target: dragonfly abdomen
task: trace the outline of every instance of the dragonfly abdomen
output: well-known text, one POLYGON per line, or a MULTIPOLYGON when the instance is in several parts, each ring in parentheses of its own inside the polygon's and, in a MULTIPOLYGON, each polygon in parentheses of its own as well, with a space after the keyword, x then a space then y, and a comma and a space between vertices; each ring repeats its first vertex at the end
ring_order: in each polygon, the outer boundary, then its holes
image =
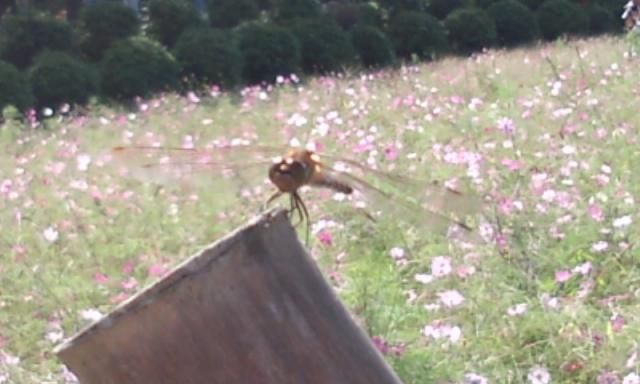
POLYGON ((309 184, 312 185, 328 188, 340 193, 349 194, 353 193, 353 188, 349 185, 326 174, 316 174, 314 176, 309 184))

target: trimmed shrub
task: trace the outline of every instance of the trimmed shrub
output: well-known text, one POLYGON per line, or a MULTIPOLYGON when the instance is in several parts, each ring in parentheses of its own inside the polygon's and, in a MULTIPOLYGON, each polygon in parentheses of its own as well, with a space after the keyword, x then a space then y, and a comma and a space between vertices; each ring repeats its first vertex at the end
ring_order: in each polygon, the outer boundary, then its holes
POLYGON ((588 8, 589 20, 589 32, 592 34, 601 34, 615 31, 617 29, 616 20, 611 12, 606 8, 602 6, 598 5, 594 5, 588 8))
POLYGON ((301 58, 301 65, 303 70, 308 73, 324 73, 334 71, 338 71, 350 63, 354 62, 356 55, 348 34, 341 29, 337 24, 330 20, 320 19, 306 19, 293 24, 292 29, 300 44, 301 58))
POLYGON ((471 5, 471 0, 431 0, 427 8, 427 11, 439 19, 445 19, 449 14, 455 10, 462 8, 467 7, 471 5))
POLYGON ((475 0, 474 3, 475 6, 485 9, 489 8, 489 7, 497 2, 502 1, 500 0, 475 0))
POLYGON ((496 31, 494 22, 487 12, 478 8, 464 8, 455 11, 448 16, 445 21, 445 26, 449 34, 449 38, 452 45, 456 50, 462 53, 470 53, 495 44, 496 40, 496 31))
POLYGON ((369 3, 346 3, 334 1, 327 4, 326 9, 327 15, 337 23, 341 27, 347 30, 358 24, 371 25, 369 26, 382 27, 382 17, 378 9, 373 6, 369 3))
POLYGON ((29 66, 37 54, 46 49, 73 52, 77 47, 77 39, 71 26, 67 23, 51 17, 38 15, 30 12, 16 15, 7 16, 0 25, 0 58, 13 64, 18 68, 23 69, 29 66))
POLYGON ((243 56, 244 61, 243 78, 251 83, 270 82, 275 81, 278 75, 289 75, 299 70, 300 60, 300 54, 299 43, 289 30, 272 24, 256 24, 248 24, 236 31, 239 48, 243 56))
POLYGON ((183 74, 199 81, 218 84, 226 88, 230 88, 240 83, 242 74, 242 56, 234 40, 230 38, 230 32, 208 28, 190 28, 180 35, 174 47, 174 55, 181 65, 183 74))
POLYGON ((30 86, 25 76, 12 64, 4 61, 0 61, 0 112, 6 107, 11 105, 22 111, 31 106, 34 101, 30 86))
POLYGON ((56 108, 64 103, 83 105, 87 103, 90 97, 97 92, 97 79, 91 67, 66 53, 51 51, 46 51, 35 58, 33 66, 29 70, 29 78, 36 101, 37 107, 47 107, 56 108))
POLYGON ((628 0, 598 0, 598 5, 603 7, 609 11, 614 17, 616 24, 616 30, 622 30, 624 22, 620 19, 623 12, 623 8, 627 1, 628 0))
POLYGON ((258 17, 260 11, 258 5, 255 0, 207 0, 207 7, 210 25, 217 28, 229 28, 234 27, 242 22, 252 20, 258 17))
POLYGON ((537 11, 537 18, 541 33, 544 39, 549 40, 554 40, 563 35, 570 35, 583 34, 587 32, 589 27, 589 20, 586 11, 579 5, 566 0, 546 0, 537 11))
POLYGON ((409 11, 405 11, 398 14, 389 21, 389 34, 394 45, 395 51, 398 56, 409 59, 415 54, 422 59, 432 58, 432 56, 446 49, 447 43, 446 31, 438 19, 428 14, 420 12, 409 11))
POLYGON ((535 11, 543 4, 545 0, 521 0, 530 10, 535 11))
POLYGON ((351 40, 361 63, 368 68, 377 68, 394 64, 396 59, 392 44, 384 33, 377 28, 364 25, 357 25, 350 32, 351 40))
POLYGON ((85 33, 81 44, 83 52, 92 60, 100 60, 107 49, 111 47, 114 42, 135 35, 139 29, 139 21, 134 11, 130 8, 119 2, 107 1, 100 1, 93 5, 83 7, 81 14, 81 25, 85 33))
POLYGON ((319 16, 321 11, 320 2, 317 0, 274 0, 274 18, 281 21, 288 20, 299 18, 310 18, 319 16))
POLYGON ((489 7, 487 11, 493 19, 495 24, 498 42, 499 44, 507 46, 513 46, 526 43, 535 39, 538 35, 538 27, 535 15, 528 7, 516 0, 500 0, 489 7))
POLYGON ((114 99, 126 100, 138 96, 145 97, 154 92, 172 88, 177 85, 180 71, 180 66, 173 56, 162 46, 158 43, 143 37, 133 37, 117 42, 105 52, 102 65, 101 89, 103 94, 114 99))
POLYGON ((148 33, 167 47, 172 47, 182 32, 188 27, 199 23, 200 21, 198 14, 192 2, 188 2, 183 0, 151 0, 149 3, 149 26, 148 33))
POLYGON ((409 11, 424 11, 427 9, 427 5, 431 1, 423 0, 379 0, 378 2, 382 8, 386 9, 392 14, 396 14, 400 12, 409 11))

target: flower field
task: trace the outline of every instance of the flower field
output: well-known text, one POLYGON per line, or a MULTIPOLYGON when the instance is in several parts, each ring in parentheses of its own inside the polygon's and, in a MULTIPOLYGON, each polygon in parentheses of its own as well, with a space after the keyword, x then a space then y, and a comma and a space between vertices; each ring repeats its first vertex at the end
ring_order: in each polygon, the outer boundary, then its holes
POLYGON ((223 94, 213 87, 205 94, 167 95, 140 101, 129 110, 95 106, 84 116, 28 122, 28 127, 8 120, 0 130, 0 375, 0 383, 72 383, 76 380, 51 353, 57 344, 161 276, 185 258, 258 214, 261 205, 273 190, 262 167, 238 178, 200 172, 187 183, 152 184, 131 178, 112 160, 109 148, 135 143, 196 147, 236 141, 282 145, 297 141, 411 178, 438 181, 458 186, 466 195, 483 199, 484 218, 476 221, 481 243, 445 238, 394 209, 392 201, 381 207, 375 224, 353 209, 359 203, 326 191, 303 191, 313 224, 310 251, 347 306, 405 383, 640 383, 640 263, 638 215, 640 160, 638 102, 640 98, 640 59, 622 39, 600 38, 508 51, 490 51, 469 59, 451 58, 390 71, 310 79, 282 78, 271 88, 246 88, 237 94, 223 94))

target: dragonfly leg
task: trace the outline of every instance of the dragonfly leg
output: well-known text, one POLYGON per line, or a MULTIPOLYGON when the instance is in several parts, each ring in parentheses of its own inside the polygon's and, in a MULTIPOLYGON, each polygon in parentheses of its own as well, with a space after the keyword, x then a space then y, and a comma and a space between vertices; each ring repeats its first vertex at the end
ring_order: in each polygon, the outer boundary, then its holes
POLYGON ((301 221, 306 221, 306 229, 305 242, 308 246, 309 242, 310 226, 309 212, 301 197, 296 192, 292 194, 293 199, 295 200, 298 211, 301 216, 301 221))
POLYGON ((302 222, 303 220, 303 216, 298 200, 292 192, 290 195, 290 208, 288 212, 290 218, 294 216, 295 213, 299 214, 298 215, 298 219, 299 221, 297 223, 293 224, 294 226, 302 222))
POLYGON ((263 211, 267 209, 268 205, 283 194, 281 191, 277 191, 265 202, 261 208, 263 211))

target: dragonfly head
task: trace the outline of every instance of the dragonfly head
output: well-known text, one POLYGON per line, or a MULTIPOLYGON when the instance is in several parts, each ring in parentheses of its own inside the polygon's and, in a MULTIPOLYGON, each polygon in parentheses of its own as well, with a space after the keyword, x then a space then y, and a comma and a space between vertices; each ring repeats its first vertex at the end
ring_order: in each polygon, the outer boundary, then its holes
POLYGON ((269 178, 274 185, 282 192, 287 193, 292 193, 304 185, 309 177, 309 166, 303 161, 290 157, 286 157, 276 162, 270 167, 269 174, 269 178))

